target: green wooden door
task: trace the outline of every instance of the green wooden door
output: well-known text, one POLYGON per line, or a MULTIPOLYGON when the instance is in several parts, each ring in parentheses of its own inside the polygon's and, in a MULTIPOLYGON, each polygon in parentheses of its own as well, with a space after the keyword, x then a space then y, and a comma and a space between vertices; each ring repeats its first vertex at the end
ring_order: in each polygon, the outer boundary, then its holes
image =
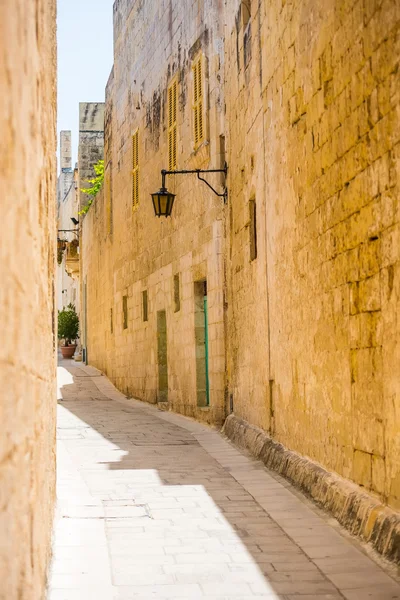
POLYGON ((208 324, 208 307, 207 296, 204 296, 204 317, 205 339, 205 363, 206 385, 206 405, 209 406, 210 402, 210 397, 209 374, 209 347, 208 324))

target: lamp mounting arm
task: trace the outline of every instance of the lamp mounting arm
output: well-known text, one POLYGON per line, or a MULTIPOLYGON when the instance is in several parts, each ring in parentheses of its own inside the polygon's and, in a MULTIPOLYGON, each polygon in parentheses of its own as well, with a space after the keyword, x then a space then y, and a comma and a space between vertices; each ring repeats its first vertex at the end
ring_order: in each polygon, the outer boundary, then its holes
POLYGON ((204 182, 214 193, 216 195, 219 197, 223 197, 225 200, 226 194, 226 190, 225 188, 223 193, 218 193, 207 180, 202 177, 201 178, 200 171, 196 173, 199 180, 204 182))
POLYGON ((161 172, 162 176, 162 189, 166 191, 166 179, 167 175, 186 174, 197 174, 197 178, 202 181, 219 197, 223 197, 225 203, 227 196, 227 191, 226 186, 222 194, 217 192, 214 188, 206 179, 201 176, 201 174, 206 173, 224 173, 226 177, 228 168, 226 162, 224 168, 220 169, 205 169, 183 170, 166 170, 164 168, 161 172))

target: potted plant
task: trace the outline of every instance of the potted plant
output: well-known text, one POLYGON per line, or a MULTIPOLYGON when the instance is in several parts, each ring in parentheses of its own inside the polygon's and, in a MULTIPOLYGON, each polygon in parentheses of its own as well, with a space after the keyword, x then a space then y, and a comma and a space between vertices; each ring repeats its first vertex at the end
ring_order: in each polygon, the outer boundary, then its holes
POLYGON ((75 342, 79 334, 79 319, 73 304, 69 304, 68 306, 63 308, 64 309, 58 312, 58 338, 64 340, 64 345, 61 346, 61 350, 63 358, 72 358, 77 345, 71 342, 75 342))

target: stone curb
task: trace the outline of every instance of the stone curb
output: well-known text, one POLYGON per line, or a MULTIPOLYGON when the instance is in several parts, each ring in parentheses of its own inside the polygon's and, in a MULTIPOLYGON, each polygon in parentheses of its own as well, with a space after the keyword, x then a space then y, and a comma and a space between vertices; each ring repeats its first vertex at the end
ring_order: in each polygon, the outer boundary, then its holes
POLYGON ((262 430, 230 414, 226 420, 222 431, 234 444, 249 451, 253 456, 260 460, 270 469, 280 474, 305 493, 326 511, 330 512, 350 533, 371 544, 377 552, 394 563, 400 564, 400 515, 382 504, 376 499, 369 495, 356 485, 326 470, 316 463, 286 448, 281 444, 274 441, 262 430))

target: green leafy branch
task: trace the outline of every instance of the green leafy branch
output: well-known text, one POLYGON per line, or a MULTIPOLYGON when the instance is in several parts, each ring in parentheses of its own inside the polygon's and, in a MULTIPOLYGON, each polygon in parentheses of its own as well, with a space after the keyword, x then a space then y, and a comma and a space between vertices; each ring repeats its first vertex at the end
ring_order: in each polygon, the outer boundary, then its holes
POLYGON ((86 180, 87 182, 91 184, 91 187, 85 188, 81 188, 80 191, 90 196, 88 202, 82 209, 79 213, 79 215, 85 215, 88 211, 94 200, 94 199, 103 186, 104 178, 104 160, 100 160, 93 165, 96 177, 86 180))

